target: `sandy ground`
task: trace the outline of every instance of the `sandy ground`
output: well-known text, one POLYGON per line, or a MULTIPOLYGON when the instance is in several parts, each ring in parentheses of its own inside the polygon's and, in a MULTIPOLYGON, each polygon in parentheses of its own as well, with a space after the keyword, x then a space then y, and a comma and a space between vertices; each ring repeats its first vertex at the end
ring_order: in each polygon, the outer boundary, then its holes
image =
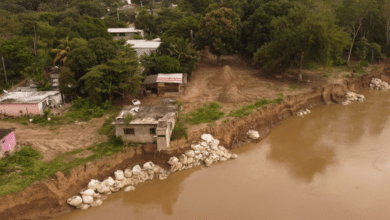
POLYGON ((10 122, 0 121, 0 127, 12 127, 16 128, 15 132, 16 136, 17 144, 21 146, 29 145, 38 150, 42 153, 44 162, 50 162, 56 156, 63 152, 68 152, 76 149, 85 148, 96 142, 106 141, 106 136, 98 134, 98 130, 104 122, 104 118, 95 118, 83 125, 73 124, 63 125, 54 130, 49 130, 49 126, 43 127, 35 124, 23 125, 18 123, 10 122))

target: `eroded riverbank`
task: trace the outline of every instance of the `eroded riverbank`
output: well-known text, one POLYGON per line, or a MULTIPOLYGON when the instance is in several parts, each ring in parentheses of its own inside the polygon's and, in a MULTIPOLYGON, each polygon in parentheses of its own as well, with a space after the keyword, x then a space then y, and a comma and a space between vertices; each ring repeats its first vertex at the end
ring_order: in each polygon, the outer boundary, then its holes
MULTIPOLYGON (((184 152, 192 141, 198 139, 202 133, 211 133, 216 138, 220 140, 222 145, 233 148, 247 142, 247 137, 245 133, 250 129, 258 130, 263 137, 270 132, 271 128, 278 124, 284 118, 291 115, 302 108, 309 108, 317 105, 326 104, 339 101, 347 90, 355 91, 368 87, 370 81, 372 77, 380 78, 385 81, 389 81, 387 71, 383 69, 380 69, 376 72, 358 79, 349 79, 341 84, 334 84, 313 90, 313 91, 295 96, 288 97, 279 105, 274 105, 256 112, 245 118, 239 118, 231 121, 225 124, 220 123, 202 130, 189 134, 189 138, 187 143, 183 140, 176 141, 172 146, 182 146, 171 152, 159 153, 148 147, 139 147, 134 149, 130 149, 109 158, 104 159, 82 166, 78 167, 71 171, 70 176, 65 176, 61 173, 57 173, 55 178, 47 180, 43 182, 34 184, 22 191, 5 196, 0 199, 0 215, 6 219, 35 219, 58 216, 69 212, 72 208, 66 204, 66 199, 78 193, 80 189, 84 188, 91 179, 103 179, 112 174, 115 170, 122 169, 151 160, 156 164, 164 167, 170 156, 175 155, 177 156, 184 152)), ((212 172, 213 168, 207 171, 212 172)))

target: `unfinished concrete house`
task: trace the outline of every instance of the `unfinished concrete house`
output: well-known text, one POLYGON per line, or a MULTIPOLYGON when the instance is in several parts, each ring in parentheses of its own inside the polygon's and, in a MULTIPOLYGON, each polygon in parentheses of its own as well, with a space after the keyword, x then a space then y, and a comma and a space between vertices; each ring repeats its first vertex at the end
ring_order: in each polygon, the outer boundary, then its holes
POLYGON ((63 103, 62 100, 61 95, 59 91, 40 91, 38 92, 10 92, 3 94, 0 98, 0 115, 17 117, 29 115, 42 115, 44 110, 48 108, 54 108, 63 103))
POLYGON ((187 83, 187 74, 177 73, 172 73, 168 74, 164 73, 160 73, 155 75, 150 75, 146 77, 143 83, 142 88, 144 92, 144 95, 149 95, 154 94, 158 96, 169 97, 171 97, 183 94, 185 90, 185 87, 187 83))
POLYGON ((123 139, 136 143, 157 143, 157 150, 165 150, 170 148, 170 140, 177 115, 177 105, 130 105, 123 108, 123 109, 111 124, 115 125, 116 131, 116 136, 122 136, 123 139))
POLYGON ((135 34, 137 34, 143 37, 144 37, 144 31, 140 29, 130 28, 108 28, 108 30, 107 31, 112 35, 114 40, 125 39, 130 39, 134 38, 135 34))

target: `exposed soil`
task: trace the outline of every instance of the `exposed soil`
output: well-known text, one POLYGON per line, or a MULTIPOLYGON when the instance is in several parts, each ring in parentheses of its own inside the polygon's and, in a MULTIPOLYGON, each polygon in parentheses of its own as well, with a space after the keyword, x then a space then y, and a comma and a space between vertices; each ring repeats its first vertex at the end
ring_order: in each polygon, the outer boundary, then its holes
POLYGON ((43 161, 48 162, 55 158, 58 155, 64 152, 68 152, 77 149, 84 149, 96 142, 106 141, 106 136, 102 135, 99 135, 98 130, 103 125, 105 118, 94 118, 82 125, 71 123, 73 124, 62 125, 54 130, 50 130, 49 126, 42 126, 30 123, 29 125, 23 125, 19 123, 11 122, 0 120, 0 127, 12 127, 16 128, 15 132, 17 144, 22 146, 29 145, 40 151, 43 156, 43 161))

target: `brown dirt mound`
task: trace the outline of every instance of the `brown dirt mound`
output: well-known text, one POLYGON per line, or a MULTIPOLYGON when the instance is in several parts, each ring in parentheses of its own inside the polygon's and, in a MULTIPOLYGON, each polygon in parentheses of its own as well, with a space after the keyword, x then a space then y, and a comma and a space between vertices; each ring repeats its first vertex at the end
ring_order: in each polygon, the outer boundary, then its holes
POLYGON ((224 92, 220 94, 219 98, 219 101, 227 103, 235 103, 247 101, 250 99, 240 91, 236 85, 232 85, 230 86, 226 86, 224 92))
POLYGON ((215 87, 221 87, 228 86, 235 82, 237 82, 238 79, 236 75, 232 72, 231 68, 227 65, 225 65, 221 70, 221 72, 213 77, 209 79, 209 81, 208 86, 212 88, 215 87))

